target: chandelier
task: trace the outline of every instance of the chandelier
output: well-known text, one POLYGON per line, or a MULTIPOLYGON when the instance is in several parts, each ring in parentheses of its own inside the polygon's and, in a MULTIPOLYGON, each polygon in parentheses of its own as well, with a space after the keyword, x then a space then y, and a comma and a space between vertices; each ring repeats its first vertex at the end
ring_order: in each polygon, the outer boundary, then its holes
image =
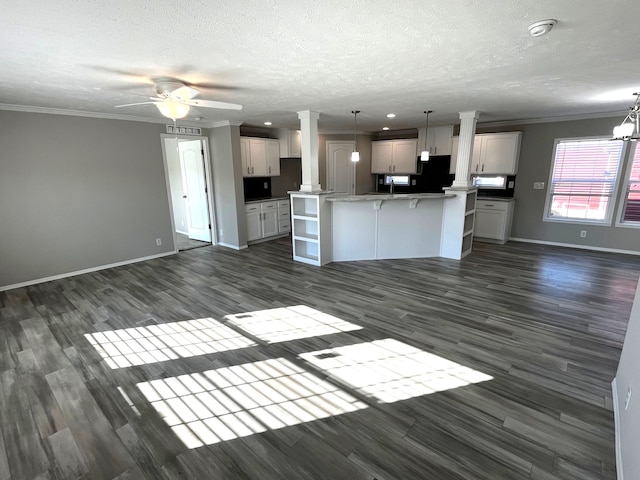
POLYGON ((640 92, 632 94, 636 96, 635 104, 629 108, 629 113, 620 125, 613 128, 613 140, 636 141, 640 138, 640 92))

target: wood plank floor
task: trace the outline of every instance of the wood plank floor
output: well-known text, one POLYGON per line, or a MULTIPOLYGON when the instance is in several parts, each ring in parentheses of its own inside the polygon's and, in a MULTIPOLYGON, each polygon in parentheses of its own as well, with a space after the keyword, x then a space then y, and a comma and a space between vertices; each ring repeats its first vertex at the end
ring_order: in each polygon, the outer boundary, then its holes
POLYGON ((292 263, 287 239, 260 244, 239 252, 213 247, 199 248, 168 257, 0 293, 0 480, 45 479, 361 479, 365 480, 454 479, 615 479, 614 431, 610 382, 615 374, 640 267, 640 257, 513 243, 501 246, 476 243, 473 253, 462 261, 431 259, 341 263, 318 268, 292 263))

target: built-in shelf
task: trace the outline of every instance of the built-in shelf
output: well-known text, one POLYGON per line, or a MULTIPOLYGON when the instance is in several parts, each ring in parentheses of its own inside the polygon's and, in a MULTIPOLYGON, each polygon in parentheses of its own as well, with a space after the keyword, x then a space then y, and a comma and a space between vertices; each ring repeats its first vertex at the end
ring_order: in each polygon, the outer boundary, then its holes
POLYGON ((331 241, 329 237, 330 229, 330 215, 327 215, 328 204, 326 204, 326 196, 321 194, 291 193, 291 200, 293 255, 294 260, 314 265, 321 265, 330 261, 329 248, 331 241))

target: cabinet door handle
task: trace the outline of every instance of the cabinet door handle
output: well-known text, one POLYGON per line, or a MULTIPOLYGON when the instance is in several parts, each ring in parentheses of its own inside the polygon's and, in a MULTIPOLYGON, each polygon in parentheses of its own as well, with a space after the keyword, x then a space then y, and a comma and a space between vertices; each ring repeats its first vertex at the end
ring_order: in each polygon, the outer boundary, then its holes
POLYGON ((395 164, 394 166, 393 164, 393 170, 391 171, 395 172, 396 168, 395 164))
POLYGON ((247 173, 250 174, 251 172, 250 173, 250 168, 248 165, 247 169, 247 173))
POLYGON ((269 165, 269 173, 271 173, 271 168, 269 165))
POLYGON ((475 171, 478 172, 478 166, 479 166, 477 163, 475 171))
POLYGON ((484 164, 482 164, 481 172, 482 171, 483 173, 484 169, 484 164))
POLYGON ((253 175, 254 171, 254 167, 251 167, 251 172, 253 175))

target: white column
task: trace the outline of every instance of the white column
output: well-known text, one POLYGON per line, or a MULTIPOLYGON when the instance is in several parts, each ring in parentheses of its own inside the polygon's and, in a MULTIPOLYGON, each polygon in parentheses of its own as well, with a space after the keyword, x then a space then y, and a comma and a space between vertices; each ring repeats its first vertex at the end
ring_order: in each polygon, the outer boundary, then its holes
POLYGON ((297 112, 301 127, 301 146, 302 168, 302 181, 300 188, 300 192, 314 192, 321 191, 321 186, 319 180, 318 141, 318 126, 319 112, 309 110, 297 112))
POLYGON ((459 137, 458 152, 455 175, 455 179, 452 185, 453 188, 467 188, 471 187, 470 177, 471 161, 473 154, 474 139, 477 121, 480 113, 476 111, 459 112, 459 117, 461 121, 459 137))

